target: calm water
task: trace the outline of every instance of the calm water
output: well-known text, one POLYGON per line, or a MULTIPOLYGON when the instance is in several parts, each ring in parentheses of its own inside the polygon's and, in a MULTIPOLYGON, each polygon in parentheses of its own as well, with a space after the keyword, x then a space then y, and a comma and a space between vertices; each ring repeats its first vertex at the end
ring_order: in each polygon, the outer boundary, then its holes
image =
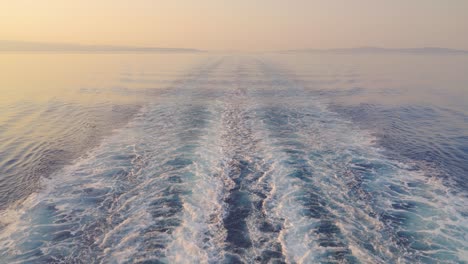
POLYGON ((0 263, 421 263, 468 263, 468 56, 252 54, 247 55, 199 54, 124 55, 2 54, 0 58, 0 219, 0 263))

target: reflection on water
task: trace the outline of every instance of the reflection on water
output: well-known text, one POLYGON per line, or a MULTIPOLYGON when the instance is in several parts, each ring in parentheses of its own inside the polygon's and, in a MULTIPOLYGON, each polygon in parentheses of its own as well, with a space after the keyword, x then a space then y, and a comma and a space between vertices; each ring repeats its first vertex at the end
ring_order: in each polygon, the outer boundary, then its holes
POLYGON ((65 102, 73 102, 85 104, 91 104, 103 102, 133 103, 145 98, 140 94, 126 93, 125 89, 134 90, 151 88, 156 89, 167 88, 169 82, 176 79, 195 63, 203 55, 193 55, 163 54, 159 55, 137 54, 130 55, 96 54, 1 54, 0 67, 2 74, 0 81, 1 92, 0 99, 2 106, 14 104, 22 101, 31 102, 46 102, 53 99, 65 102), (128 81, 134 77, 145 82, 130 85, 128 81))
POLYGON ((466 73, 468 69, 468 56, 414 55, 374 55, 280 55, 268 57, 268 61, 278 64, 289 73, 289 77, 300 87, 306 87, 310 96, 322 98, 331 108, 360 126, 374 133, 378 140, 379 145, 383 146, 391 157, 403 160, 407 159, 419 161, 419 166, 429 167, 438 171, 439 176, 449 181, 457 190, 466 194, 468 190, 467 178, 468 172, 468 77, 466 73))
POLYGON ((466 94, 468 77, 466 73, 468 65, 468 56, 464 55, 460 56, 424 55, 381 55, 377 54, 371 55, 300 55, 282 55, 270 56, 267 61, 277 63, 300 85, 308 88, 314 94, 326 97, 330 97, 342 104, 357 104, 362 103, 397 106, 406 105, 417 105, 421 104, 449 108, 468 114, 468 108, 466 94))
POLYGON ((75 54, 1 54, 0 69, 2 73, 0 80, 0 164, 0 210, 8 205, 25 197, 38 188, 38 180, 42 177, 48 177, 55 171, 82 155, 88 150, 98 144, 101 138, 128 122, 144 103, 154 99, 160 89, 166 89, 196 61, 200 59, 198 55, 119 55, 101 54, 97 55, 75 54), (143 83, 126 83, 127 78, 136 78, 147 81, 143 83))
POLYGON ((0 155, 0 261, 26 263, 253 263, 383 263, 463 263, 468 261, 466 164, 468 148, 467 91, 468 56, 360 55, 222 55, 218 54, 178 55, 35 55, 2 55, 1 70, 9 75, 1 80, 0 155))

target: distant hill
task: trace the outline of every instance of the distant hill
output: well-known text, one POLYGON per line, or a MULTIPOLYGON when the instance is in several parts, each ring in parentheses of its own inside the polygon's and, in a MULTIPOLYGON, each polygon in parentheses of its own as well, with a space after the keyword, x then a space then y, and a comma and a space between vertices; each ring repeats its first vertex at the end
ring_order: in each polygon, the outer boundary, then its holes
POLYGON ((89 53, 168 53, 178 53, 182 52, 185 53, 202 52, 202 50, 182 48, 170 48, 148 47, 121 46, 99 45, 86 45, 67 43, 50 43, 32 42, 16 41, 0 40, 0 52, 66 52, 89 53))
POLYGON ((468 54, 468 50, 462 50, 445 48, 435 47, 411 48, 391 48, 369 47, 361 47, 357 48, 353 48, 331 49, 305 49, 291 50, 279 51, 285 53, 326 53, 349 54, 355 54, 378 53, 386 54, 395 53, 421 54, 468 54))

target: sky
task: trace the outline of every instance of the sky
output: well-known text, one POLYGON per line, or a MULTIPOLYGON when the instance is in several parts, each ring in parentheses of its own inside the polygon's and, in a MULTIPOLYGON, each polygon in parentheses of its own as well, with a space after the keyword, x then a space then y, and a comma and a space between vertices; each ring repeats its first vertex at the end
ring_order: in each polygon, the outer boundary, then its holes
POLYGON ((48 42, 60 42, 105 45, 124 45, 181 48, 194 48, 208 50, 234 50, 251 51, 320 48, 340 48, 370 46, 376 46, 392 48, 423 47, 429 46, 462 49, 468 49, 468 0, 230 0, 41 0, 0 0, 0 40, 48 42))

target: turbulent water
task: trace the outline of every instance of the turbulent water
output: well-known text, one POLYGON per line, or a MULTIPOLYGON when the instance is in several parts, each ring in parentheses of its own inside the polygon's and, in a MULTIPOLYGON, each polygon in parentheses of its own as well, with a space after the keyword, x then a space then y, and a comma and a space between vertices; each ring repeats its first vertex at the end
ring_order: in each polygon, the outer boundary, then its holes
MULTIPOLYGON (((412 130, 403 131, 396 136, 383 137, 364 124, 376 124, 376 117, 369 123, 355 121, 356 108, 331 103, 323 90, 308 87, 311 83, 286 68, 288 63, 275 63, 278 59, 259 56, 213 56, 198 64, 162 88, 144 94, 151 97, 138 107, 127 105, 117 119, 127 123, 107 135, 99 136, 95 147, 86 148, 86 155, 67 158, 72 161, 47 172, 40 180, 40 187, 27 191, 29 178, 17 183, 18 175, 24 173, 17 163, 2 162, 2 170, 11 172, 2 178, 1 184, 13 189, 10 193, 0 193, 5 196, 2 226, 0 233, 0 262, 5 263, 466 263, 468 259, 468 224, 467 189, 462 185, 466 180, 466 158, 467 148, 465 123, 461 122, 455 141, 445 140, 446 148, 436 146, 454 155, 451 163, 425 161, 411 156, 407 145, 402 141, 412 130), (395 142, 403 146, 397 149, 395 142)), ((140 74, 132 77, 122 77, 121 82, 151 83, 151 76, 140 74)), ((414 144, 424 151, 425 144, 414 144)), ((72 129, 70 135, 81 133, 72 129)), ((33 146, 29 151, 35 155, 33 146)), ((385 129, 385 122, 379 127, 385 129)))

